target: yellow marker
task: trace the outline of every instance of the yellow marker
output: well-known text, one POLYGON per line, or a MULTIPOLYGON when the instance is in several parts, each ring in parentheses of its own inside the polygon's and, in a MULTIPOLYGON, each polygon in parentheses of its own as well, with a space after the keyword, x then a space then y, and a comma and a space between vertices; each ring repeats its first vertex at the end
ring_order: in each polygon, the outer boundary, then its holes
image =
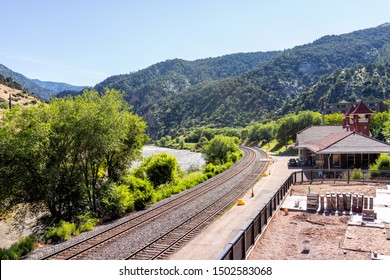
POLYGON ((245 205, 245 203, 242 199, 238 199, 237 204, 240 205, 245 205))

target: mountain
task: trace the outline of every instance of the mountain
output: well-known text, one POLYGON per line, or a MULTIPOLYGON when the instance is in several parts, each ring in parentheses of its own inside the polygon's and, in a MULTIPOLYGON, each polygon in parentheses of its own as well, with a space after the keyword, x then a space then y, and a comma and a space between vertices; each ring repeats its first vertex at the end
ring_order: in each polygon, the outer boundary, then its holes
POLYGON ((390 60, 389 62, 363 65, 357 65, 353 67, 336 70, 333 74, 322 77, 314 86, 295 98, 287 105, 282 108, 282 112, 297 112, 301 110, 320 110, 322 100, 327 103, 334 103, 342 101, 352 102, 356 102, 360 100, 372 101, 379 100, 390 100, 390 60))
POLYGON ((19 73, 13 71, 1 64, 0 65, 0 74, 4 76, 5 77, 10 77, 24 88, 26 88, 30 93, 34 94, 43 99, 46 100, 50 99, 50 98, 56 94, 52 91, 44 88, 31 81, 32 80, 23 75, 19 73))
MULTIPOLYGON (((298 46, 280 53, 271 59, 238 76, 193 86, 175 95, 162 100, 150 108, 149 125, 154 137, 166 134, 173 134, 180 128, 189 128, 195 126, 221 127, 226 126, 244 126, 254 121, 277 118, 287 113, 297 111, 290 104, 301 95, 312 90, 322 78, 344 68, 349 68, 359 65, 367 65, 377 62, 382 52, 387 49, 390 43, 390 25, 386 24, 373 28, 365 29, 342 35, 325 36, 309 44, 298 46)), ((317 105, 301 107, 314 110, 317 105)), ((332 101, 336 101, 341 98, 336 94, 332 101)), ((320 95, 313 97, 314 101, 319 100, 320 95)), ((365 90, 364 97, 369 93, 365 90)))
MULTIPOLYGON (((156 121, 155 110, 156 106, 165 100, 172 98, 198 85, 206 85, 214 81, 237 76, 271 59, 280 53, 275 51, 275 52, 240 53, 213 58, 200 59, 193 61, 189 61, 178 59, 169 60, 155 64, 145 69, 129 74, 112 76, 95 86, 95 90, 102 91, 106 87, 122 90, 125 94, 125 98, 133 107, 135 112, 143 116, 153 129, 157 125, 156 121)), ((151 134, 155 135, 156 133, 150 130, 151 134)))
POLYGON ((61 92, 70 90, 71 91, 81 91, 86 88, 91 88, 88 86, 78 86, 72 85, 65 83, 60 82, 42 81, 38 79, 32 79, 31 81, 43 88, 51 91, 56 93, 57 94, 61 92))

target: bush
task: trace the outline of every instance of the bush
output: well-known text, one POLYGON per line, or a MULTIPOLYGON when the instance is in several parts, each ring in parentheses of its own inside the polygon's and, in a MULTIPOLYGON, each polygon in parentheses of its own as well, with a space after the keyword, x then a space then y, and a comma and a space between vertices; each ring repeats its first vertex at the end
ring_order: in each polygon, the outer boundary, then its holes
POLYGON ((133 211, 135 208, 135 198, 133 192, 131 192, 129 186, 122 184, 118 186, 111 181, 108 194, 102 199, 103 205, 103 214, 111 218, 116 218, 120 217, 126 213, 133 211))
POLYGON ((146 179, 142 179, 137 177, 133 175, 130 176, 124 179, 124 182, 129 185, 129 189, 132 191, 134 198, 134 204, 135 210, 139 210, 143 209, 150 203, 154 200, 155 191, 151 183, 146 179))
POLYGON ((99 221, 99 219, 92 217, 92 216, 91 212, 88 212, 83 215, 81 215, 77 217, 77 233, 81 233, 85 231, 89 231, 93 229, 99 221))
POLYGON ((358 180, 363 179, 363 174, 361 169, 353 169, 352 173, 351 178, 352 179, 358 180))
POLYGON ((172 195, 172 191, 173 191, 171 187, 165 187, 161 188, 156 191, 155 190, 154 200, 152 201, 156 202, 169 197, 172 195))
POLYGON ((209 173, 214 174, 215 174, 216 170, 216 166, 212 163, 208 163, 204 168, 203 172, 207 174, 209 173))
POLYGON ((173 156, 165 152, 163 152, 149 157, 145 159, 141 166, 143 167, 147 177, 154 187, 155 188, 166 183, 170 183, 174 181, 179 171, 179 166, 176 158, 173 156))
POLYGON ((69 239, 72 235, 75 235, 76 231, 76 224, 68 222, 61 220, 58 224, 58 225, 51 228, 45 233, 44 237, 47 243, 48 242, 56 242, 65 241, 69 239))
POLYGON ((200 172, 194 172, 189 174, 188 174, 181 179, 178 184, 179 188, 184 190, 192 187, 205 181, 208 177, 204 174, 200 172))
POLYGON ((0 251, 0 259, 3 260, 17 260, 34 250, 36 244, 36 240, 35 236, 31 235, 21 239, 20 241, 12 245, 9 249, 5 249, 1 248, 0 251))
POLYGON ((370 169, 373 170, 390 170, 390 156, 386 154, 380 154, 380 155, 377 159, 374 164, 370 165, 370 169))

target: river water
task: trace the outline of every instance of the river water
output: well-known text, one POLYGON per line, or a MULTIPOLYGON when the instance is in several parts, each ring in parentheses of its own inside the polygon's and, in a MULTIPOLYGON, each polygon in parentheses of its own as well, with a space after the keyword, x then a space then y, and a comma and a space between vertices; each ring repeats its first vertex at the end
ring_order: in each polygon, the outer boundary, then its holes
MULTIPOLYGON (((180 167, 183 171, 194 170, 199 170, 205 165, 205 161, 201 153, 189 151, 190 150, 183 150, 166 148, 147 145, 143 147, 142 154, 143 157, 146 158, 152 155, 160 153, 165 152, 174 156, 177 160, 180 167)), ((136 166, 140 163, 136 163, 135 166, 136 166)))

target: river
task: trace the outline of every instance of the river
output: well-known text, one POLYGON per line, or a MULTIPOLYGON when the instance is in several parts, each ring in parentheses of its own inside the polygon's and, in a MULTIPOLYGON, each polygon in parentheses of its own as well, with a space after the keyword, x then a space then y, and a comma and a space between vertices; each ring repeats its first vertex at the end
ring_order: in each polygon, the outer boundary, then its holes
MULTIPOLYGON (((165 152, 174 156, 177 160, 180 167, 183 171, 194 170, 199 170, 205 165, 205 161, 202 154, 197 152, 193 152, 188 150, 183 150, 166 148, 147 145, 143 147, 142 154, 143 157, 146 158, 152 155, 160 153, 165 152)), ((136 167, 139 163, 135 164, 136 167)))

